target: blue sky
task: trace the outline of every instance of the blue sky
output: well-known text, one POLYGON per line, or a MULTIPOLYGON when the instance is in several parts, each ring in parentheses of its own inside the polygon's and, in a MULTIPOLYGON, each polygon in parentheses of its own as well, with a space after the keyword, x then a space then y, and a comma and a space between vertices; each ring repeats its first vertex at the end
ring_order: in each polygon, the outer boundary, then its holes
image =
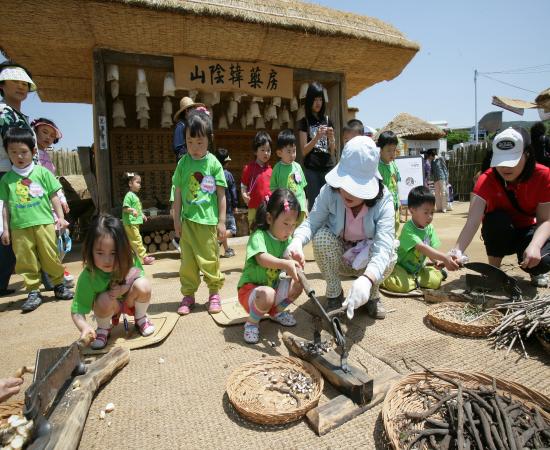
MULTIPOLYGON (((395 26, 410 39, 420 43, 421 50, 397 78, 371 87, 349 101, 350 105, 360 108, 359 118, 368 126, 382 127, 400 112, 407 112, 427 120, 447 120, 451 127, 473 126, 474 121, 474 69, 484 72, 499 72, 528 67, 539 66, 522 74, 491 74, 492 77, 537 93, 550 86, 550 55, 548 43, 548 22, 550 18, 550 0, 471 0, 449 1, 421 0, 350 0, 346 1, 318 0, 316 4, 378 18, 395 26)), ((79 145, 89 145, 92 141, 92 111, 90 105, 42 103, 34 93, 23 105, 23 112, 33 117, 46 116, 56 121, 65 135, 58 147, 73 148, 79 145)), ((478 83, 478 119, 486 112, 500 109, 491 105, 492 94, 531 100, 537 95, 480 76, 478 83)), ((526 111, 523 120, 538 120, 537 111, 526 111)), ((522 120, 521 116, 504 111, 504 120, 522 120)))

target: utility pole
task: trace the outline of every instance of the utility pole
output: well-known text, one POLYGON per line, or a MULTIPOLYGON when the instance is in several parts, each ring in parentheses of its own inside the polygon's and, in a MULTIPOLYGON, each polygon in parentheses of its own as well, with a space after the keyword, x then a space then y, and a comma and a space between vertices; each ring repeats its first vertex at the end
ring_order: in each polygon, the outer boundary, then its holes
POLYGON ((479 135, 478 123, 477 104, 477 80, 478 72, 476 68, 474 71, 474 87, 475 107, 475 139, 476 145, 479 141, 478 137, 479 135))

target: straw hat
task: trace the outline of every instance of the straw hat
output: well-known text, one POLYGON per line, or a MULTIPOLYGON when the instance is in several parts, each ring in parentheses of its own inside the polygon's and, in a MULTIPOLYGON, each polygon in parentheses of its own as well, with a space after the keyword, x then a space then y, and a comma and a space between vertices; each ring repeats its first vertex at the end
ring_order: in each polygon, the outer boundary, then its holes
POLYGON ((180 101, 180 109, 175 113, 174 117, 174 121, 178 121, 179 115, 189 108, 191 107, 195 108, 201 106, 205 107, 207 106, 202 103, 196 103, 189 97, 183 97, 180 101))

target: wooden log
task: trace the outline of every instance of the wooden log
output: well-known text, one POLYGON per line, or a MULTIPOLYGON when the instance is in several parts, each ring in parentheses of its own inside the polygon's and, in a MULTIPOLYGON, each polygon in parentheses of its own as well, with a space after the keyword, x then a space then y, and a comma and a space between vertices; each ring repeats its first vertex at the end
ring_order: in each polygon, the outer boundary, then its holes
POLYGON ((160 251, 167 251, 168 249, 168 243, 166 242, 161 242, 159 247, 160 251))
POLYGON ((344 372, 340 367, 340 355, 333 350, 331 350, 321 355, 313 355, 305 351, 301 344, 307 344, 309 341, 296 336, 288 332, 284 332, 282 338, 285 345, 292 353, 314 365, 334 387, 346 395, 359 405, 363 405, 371 401, 373 394, 373 379, 364 369, 348 364, 349 368, 349 372, 344 372))
POLYGON ((148 249, 148 253, 155 253, 157 250, 157 245, 155 243, 151 243, 150 245, 149 243, 148 249))
POLYGON ((149 245, 147 244, 151 244, 152 240, 150 236, 149 235, 145 235, 143 238, 143 240, 144 244, 149 245))
POLYGON ((160 234, 156 234, 154 238, 154 242, 157 244, 161 244, 162 240, 162 236, 160 234))
POLYGON ((175 246, 170 242, 168 245, 168 250, 175 250, 175 246))
POLYGON ((169 240, 171 240, 175 238, 175 231, 173 230, 172 229, 169 233, 169 240))
POLYGON ((159 233, 162 237, 165 233, 166 235, 166 230, 162 229, 163 230, 159 230, 159 233))
POLYGON ((80 389, 74 391, 70 386, 50 415, 49 420, 52 426, 52 431, 46 450, 70 450, 77 449, 94 395, 99 388, 113 377, 113 375, 129 363, 130 351, 121 347, 115 347, 107 354, 88 366, 86 374, 76 378, 80 383, 80 389))
POLYGON ((166 233, 162 235, 162 240, 165 244, 166 243, 170 242, 171 239, 169 234, 167 233, 166 233))
POLYGON ((309 411, 306 415, 308 422, 313 430, 320 436, 325 434, 375 406, 383 401, 388 391, 403 376, 391 370, 383 373, 373 379, 373 397, 371 401, 366 404, 361 406, 355 403, 345 395, 340 395, 323 404, 316 407, 309 411))

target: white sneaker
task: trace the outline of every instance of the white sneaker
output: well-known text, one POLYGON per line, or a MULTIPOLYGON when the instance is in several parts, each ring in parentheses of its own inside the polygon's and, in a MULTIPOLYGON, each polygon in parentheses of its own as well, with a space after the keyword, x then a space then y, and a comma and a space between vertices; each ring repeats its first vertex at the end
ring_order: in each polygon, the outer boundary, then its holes
POLYGON ((548 287, 549 283, 549 281, 548 274, 540 274, 538 275, 531 275, 531 284, 534 286, 544 288, 548 287))

